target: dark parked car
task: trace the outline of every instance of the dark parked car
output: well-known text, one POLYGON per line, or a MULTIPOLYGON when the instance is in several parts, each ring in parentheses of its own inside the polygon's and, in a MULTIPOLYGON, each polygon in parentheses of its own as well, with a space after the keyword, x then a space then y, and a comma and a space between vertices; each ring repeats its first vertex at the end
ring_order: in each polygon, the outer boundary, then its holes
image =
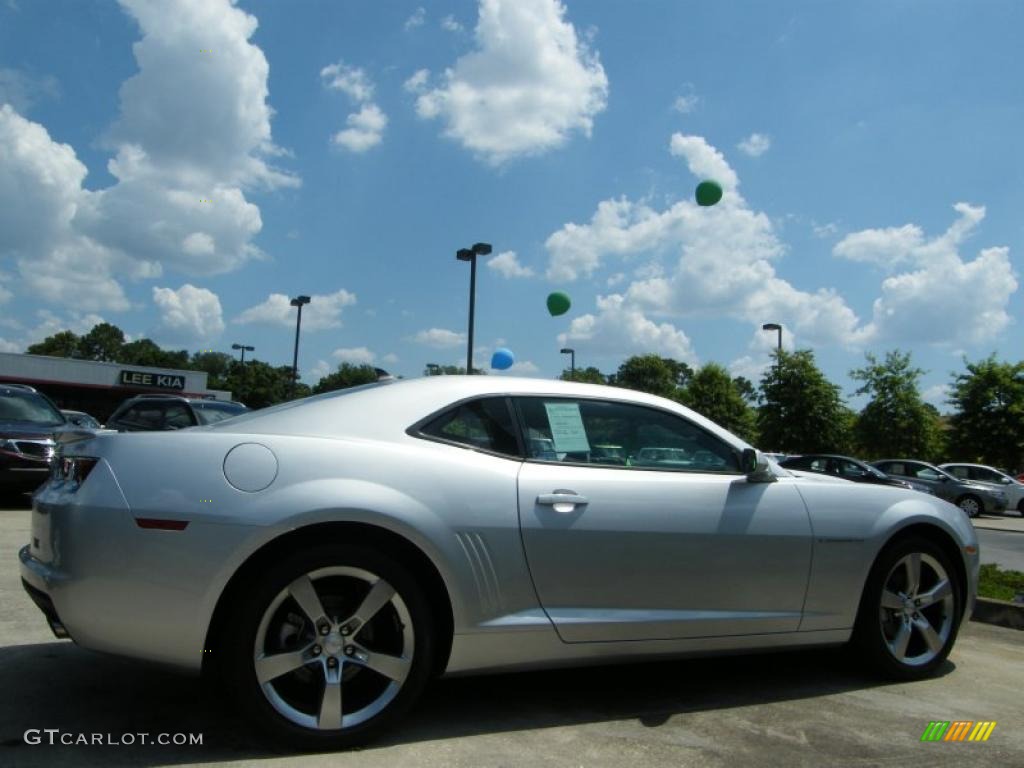
POLYGON ((123 402, 106 423, 106 428, 121 431, 150 431, 175 430, 200 425, 212 424, 249 411, 242 403, 211 400, 171 395, 139 395, 123 402))
POLYGON ((988 513, 1001 513, 1007 507, 1007 496, 1005 492, 996 488, 970 480, 962 480, 935 466, 922 461, 898 459, 874 461, 873 465, 887 474, 925 484, 932 488, 936 495, 959 506, 969 517, 976 517, 983 512, 988 513))
POLYGON ((779 462, 780 466, 785 468, 831 475, 855 482, 860 482, 904 487, 932 494, 934 493, 928 485, 907 479, 891 477, 875 467, 850 457, 827 454, 807 454, 809 455, 792 456, 779 462))
POLYGON ((69 424, 53 402, 30 386, 0 382, 0 493, 32 491, 46 480, 57 444, 66 433, 77 433, 81 431, 69 424))

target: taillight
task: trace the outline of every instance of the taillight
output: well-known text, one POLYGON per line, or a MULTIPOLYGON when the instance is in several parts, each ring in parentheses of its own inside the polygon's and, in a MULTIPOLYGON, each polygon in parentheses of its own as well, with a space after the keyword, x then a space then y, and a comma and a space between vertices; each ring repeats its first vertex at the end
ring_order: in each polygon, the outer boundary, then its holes
POLYGON ((57 482, 70 484, 76 488, 82 484, 99 461, 99 458, 75 456, 59 456, 54 459, 51 470, 51 477, 57 482))

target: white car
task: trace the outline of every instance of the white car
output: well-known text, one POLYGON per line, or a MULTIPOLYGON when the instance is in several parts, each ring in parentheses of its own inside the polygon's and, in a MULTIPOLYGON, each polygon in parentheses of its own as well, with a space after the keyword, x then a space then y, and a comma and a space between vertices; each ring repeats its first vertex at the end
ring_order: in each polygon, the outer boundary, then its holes
POLYGON ((995 468, 985 465, 966 463, 948 463, 940 465, 940 468, 960 479, 967 479, 996 487, 1005 492, 1007 496, 1007 509, 1015 509, 1024 516, 1024 484, 1007 474, 995 468))

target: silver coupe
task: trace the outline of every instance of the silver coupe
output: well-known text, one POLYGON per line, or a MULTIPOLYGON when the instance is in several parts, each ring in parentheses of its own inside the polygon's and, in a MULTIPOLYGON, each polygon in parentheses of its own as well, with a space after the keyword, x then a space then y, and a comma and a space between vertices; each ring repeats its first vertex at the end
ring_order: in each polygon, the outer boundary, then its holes
POLYGON ((312 397, 181 432, 101 435, 65 446, 48 482, 34 495, 31 541, 20 553, 23 584, 56 633, 88 648, 220 675, 258 731, 302 748, 330 749, 371 739, 407 711, 433 676, 726 652, 850 644, 880 673, 904 679, 924 678, 943 663, 974 601, 979 569, 978 542, 964 511, 940 499, 908 489, 857 484, 784 470, 729 432, 675 402, 619 388, 492 376, 441 376, 371 385, 312 397))

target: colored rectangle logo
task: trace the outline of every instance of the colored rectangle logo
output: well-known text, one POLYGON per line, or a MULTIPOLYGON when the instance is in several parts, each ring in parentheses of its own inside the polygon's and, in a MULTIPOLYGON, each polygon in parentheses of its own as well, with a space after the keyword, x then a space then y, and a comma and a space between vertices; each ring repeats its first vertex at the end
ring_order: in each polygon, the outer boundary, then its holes
POLYGON ((988 741, 997 723, 996 721, 930 721, 921 736, 920 741, 925 742, 956 742, 971 741, 975 742, 988 741))

